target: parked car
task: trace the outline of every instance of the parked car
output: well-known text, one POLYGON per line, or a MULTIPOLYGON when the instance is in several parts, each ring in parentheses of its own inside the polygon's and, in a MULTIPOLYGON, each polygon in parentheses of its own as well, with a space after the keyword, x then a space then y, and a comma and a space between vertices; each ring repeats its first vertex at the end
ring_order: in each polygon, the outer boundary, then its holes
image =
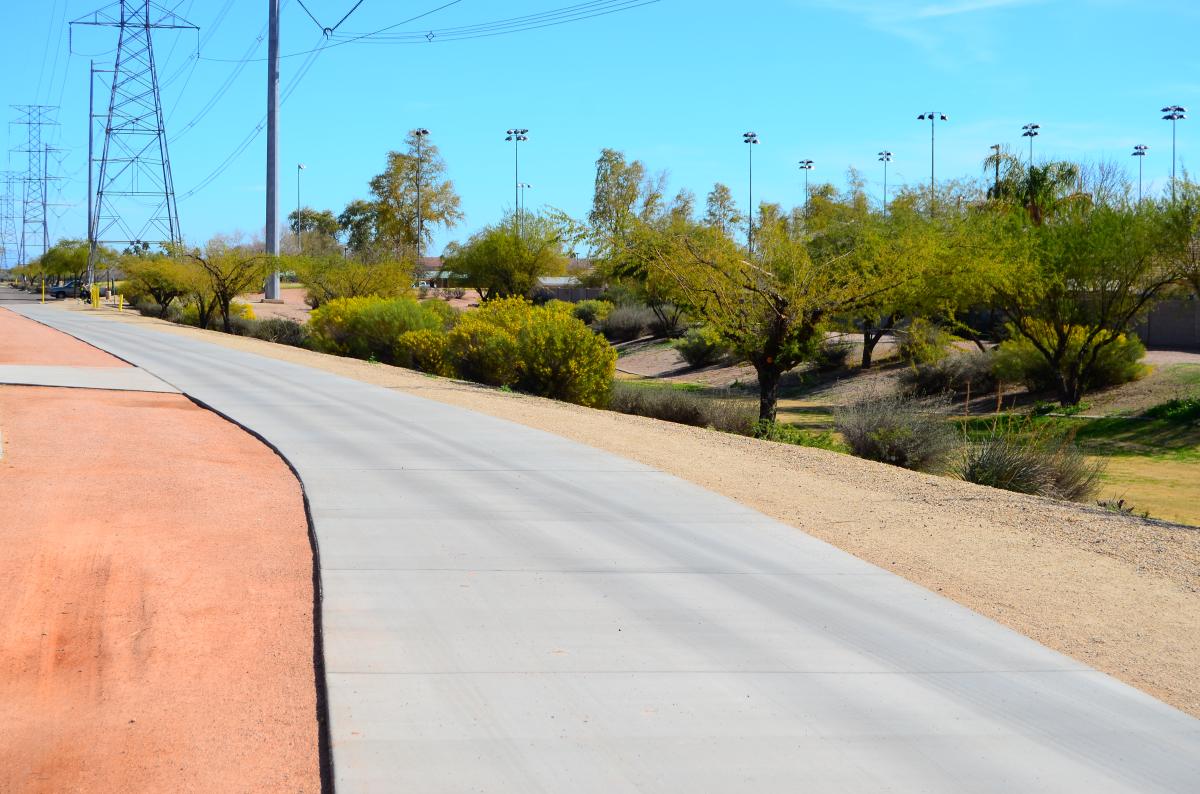
POLYGON ((84 286, 79 282, 73 280, 60 284, 46 287, 46 296, 56 299, 63 299, 69 297, 77 297, 81 292, 84 286))

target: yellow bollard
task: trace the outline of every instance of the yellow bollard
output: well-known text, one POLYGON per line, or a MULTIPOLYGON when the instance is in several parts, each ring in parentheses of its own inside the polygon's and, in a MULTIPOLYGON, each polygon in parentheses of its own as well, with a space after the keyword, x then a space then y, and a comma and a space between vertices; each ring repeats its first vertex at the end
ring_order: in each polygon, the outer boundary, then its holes
POLYGON ((118 311, 123 313, 123 303, 124 305, 123 295, 118 295, 118 311))
POLYGON ((98 284, 94 283, 90 287, 90 301, 93 309, 99 308, 100 300, 100 292, 98 284))
POLYGON ((43 276, 41 284, 41 303, 44 304, 45 302, 45 279, 43 276))

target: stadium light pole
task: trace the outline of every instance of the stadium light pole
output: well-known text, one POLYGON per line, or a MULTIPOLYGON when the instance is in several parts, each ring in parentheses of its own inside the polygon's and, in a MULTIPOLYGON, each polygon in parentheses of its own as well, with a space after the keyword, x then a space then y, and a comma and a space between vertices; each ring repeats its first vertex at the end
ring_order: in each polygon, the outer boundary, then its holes
POLYGON ((297 167, 297 201, 296 224, 296 240, 298 253, 302 253, 302 240, 301 236, 302 230, 301 180, 301 172, 306 169, 306 165, 298 162, 297 167))
POLYGON ((1177 121, 1186 119, 1186 108, 1178 105, 1171 105, 1160 109, 1163 114, 1162 119, 1171 121, 1172 125, 1172 158, 1171 181, 1172 201, 1175 201, 1176 185, 1176 125, 1177 121))
POLYGON ((885 214, 887 211, 888 196, 887 189, 887 178, 888 164, 892 159, 892 152, 886 150, 878 152, 878 160, 883 163, 883 207, 885 214))
POLYGON ((416 173, 416 217, 415 221, 416 229, 415 241, 416 253, 416 269, 421 270, 421 251, 423 227, 421 195, 422 170, 422 146, 424 138, 430 134, 429 129, 419 128, 412 131, 417 143, 416 173))
POLYGON ((935 176, 935 121, 947 122, 948 118, 947 114, 937 111, 930 111, 919 114, 917 118, 922 121, 928 120, 930 124, 931 136, 931 177, 930 200, 930 215, 934 215, 934 207, 936 199, 935 176))
POLYGON ((749 194, 748 217, 748 251, 753 256, 753 231, 754 225, 753 210, 753 145, 759 144, 759 138, 755 132, 750 131, 743 134, 743 142, 750 145, 748 148, 749 160, 749 194))
POLYGON ((1138 188, 1139 204, 1143 201, 1143 169, 1144 157, 1146 156, 1149 145, 1139 144, 1134 146, 1134 150, 1130 155, 1138 158, 1139 177, 1138 188))
POLYGON ((813 170, 814 161, 810 159, 799 160, 798 166, 804 173, 805 182, 804 185, 804 216, 807 221, 809 211, 809 171, 813 170))
POLYGON ((530 130, 523 128, 509 128, 505 140, 514 142, 514 212, 518 236, 520 236, 520 215, 519 211, 520 201, 519 156, 519 143, 528 140, 527 134, 530 130))
POLYGON ((529 183, 521 182, 517 184, 520 191, 519 198, 519 210, 523 216, 525 210, 525 191, 534 187, 529 183))
POLYGON ((1029 166, 1031 174, 1033 167, 1033 148, 1034 138, 1039 135, 1040 125, 1035 123, 1029 123, 1022 126, 1022 137, 1029 137, 1029 166))

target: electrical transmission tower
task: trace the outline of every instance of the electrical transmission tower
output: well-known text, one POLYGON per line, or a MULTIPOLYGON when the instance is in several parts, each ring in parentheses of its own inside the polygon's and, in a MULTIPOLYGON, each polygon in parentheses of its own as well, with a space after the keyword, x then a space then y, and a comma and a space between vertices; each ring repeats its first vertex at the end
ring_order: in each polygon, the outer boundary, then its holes
POLYGON ((3 191, 0 195, 0 267, 11 268, 16 264, 20 246, 17 228, 16 202, 17 194, 16 187, 19 183, 19 175, 15 172, 7 171, 0 174, 0 180, 3 184, 3 191))
POLYGON ((21 227, 17 237, 17 262, 23 265, 43 255, 49 249, 48 206, 48 183, 56 178, 49 175, 49 156, 53 149, 44 142, 43 127, 58 125, 54 117, 58 110, 57 106, 39 105, 21 105, 12 107, 20 114, 14 123, 26 127, 26 138, 24 146, 13 151, 26 154, 26 171, 22 177, 21 218, 21 227))
MULTIPOLYGON (((181 242, 177 209, 152 40, 152 30, 199 30, 196 26, 150 0, 120 0, 71 23, 75 25, 118 28, 119 34, 101 154, 89 221, 89 282, 93 281, 97 247, 101 244, 139 246, 145 243, 162 245, 181 242)), ((89 153, 89 170, 93 159, 89 153)))

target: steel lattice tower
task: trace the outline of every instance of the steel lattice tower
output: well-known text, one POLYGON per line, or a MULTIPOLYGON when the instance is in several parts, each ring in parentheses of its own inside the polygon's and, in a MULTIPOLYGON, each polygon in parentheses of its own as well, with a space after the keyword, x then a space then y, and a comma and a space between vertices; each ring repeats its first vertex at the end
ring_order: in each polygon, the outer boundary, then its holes
POLYGON ((181 242, 181 237, 152 41, 152 30, 199 30, 196 26, 151 1, 121 0, 71 23, 81 25, 119 28, 119 35, 102 148, 89 227, 89 274, 93 269, 97 245, 104 243, 129 246, 145 243, 169 244, 181 242))
POLYGON ((17 259, 20 247, 16 219, 16 186, 19 182, 19 175, 15 172, 7 171, 0 174, 0 180, 3 184, 3 191, 0 195, 0 261, 4 268, 10 268, 17 259))
POLYGON ((53 116, 58 110, 57 106, 37 105, 12 106, 20 115, 15 124, 25 126, 27 131, 25 147, 14 151, 26 155, 27 168, 22 178, 21 215, 21 227, 17 236, 17 251, 18 263, 22 265, 43 255, 49 248, 48 213, 48 184, 51 179, 48 172, 49 155, 52 149, 43 141, 43 127, 58 125, 53 116))

